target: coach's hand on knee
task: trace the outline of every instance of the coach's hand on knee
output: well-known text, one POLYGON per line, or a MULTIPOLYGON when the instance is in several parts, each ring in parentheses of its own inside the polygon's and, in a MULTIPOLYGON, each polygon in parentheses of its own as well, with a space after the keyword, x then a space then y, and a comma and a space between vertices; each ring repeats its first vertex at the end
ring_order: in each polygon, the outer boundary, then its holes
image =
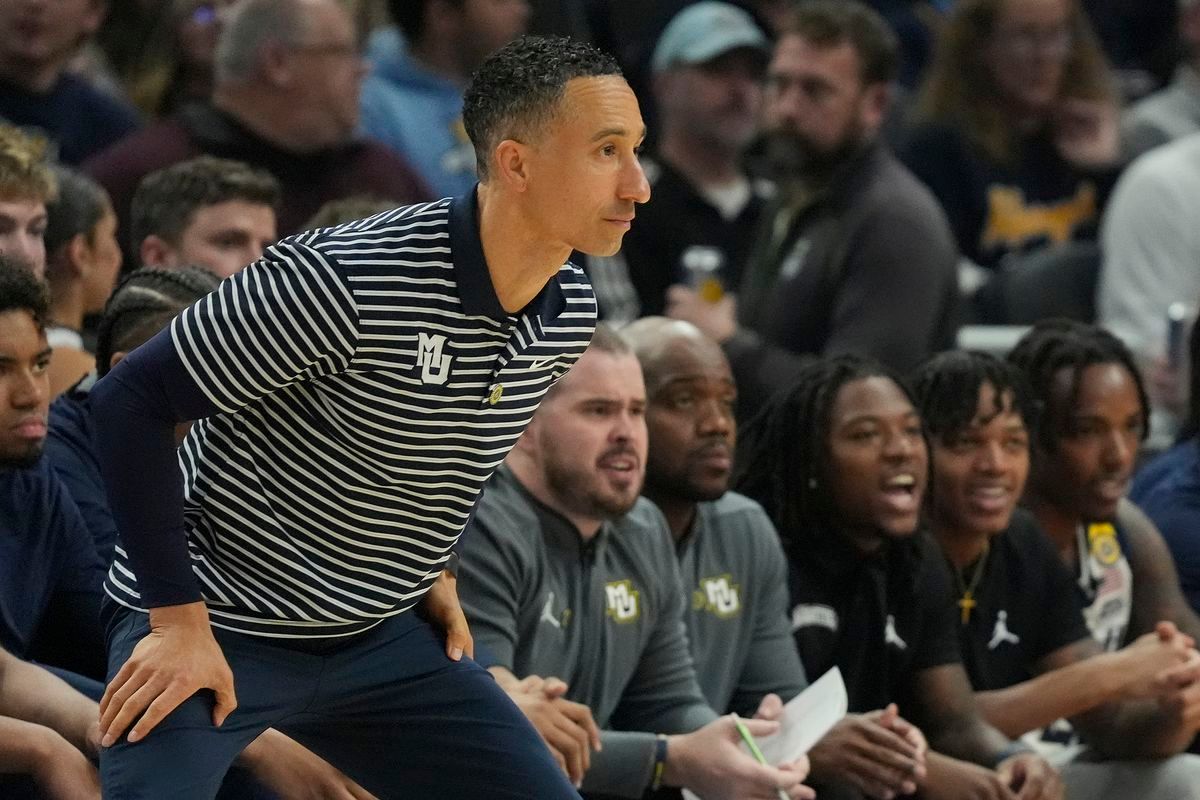
POLYGON ((232 673, 213 635, 204 602, 150 609, 151 632, 136 645, 129 658, 107 687, 100 704, 100 728, 103 733, 102 745, 106 747, 115 743, 130 725, 136 721, 128 736, 130 744, 139 741, 180 704, 202 689, 211 689, 216 696, 212 722, 219 727, 237 706, 232 673))
POLYGON ((448 571, 443 571, 423 598, 424 608, 431 622, 440 627, 446 637, 446 649, 448 657, 455 661, 460 661, 464 653, 469 659, 474 657, 473 639, 464 613, 458 598, 455 576, 448 571))

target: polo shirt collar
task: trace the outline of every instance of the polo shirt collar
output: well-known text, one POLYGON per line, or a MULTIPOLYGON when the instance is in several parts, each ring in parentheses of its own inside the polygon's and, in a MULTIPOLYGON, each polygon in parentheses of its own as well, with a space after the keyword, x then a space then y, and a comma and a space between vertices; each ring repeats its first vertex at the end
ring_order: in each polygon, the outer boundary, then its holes
POLYGON ((538 294, 520 313, 510 314, 504 309, 496 293, 485 258, 480 236, 477 186, 466 194, 455 198, 451 202, 449 221, 451 251, 457 287, 464 314, 471 316, 483 316, 500 321, 527 314, 535 314, 548 323, 556 319, 565 310, 566 302, 557 278, 553 276, 538 294))
POLYGON ((498 298, 487 267, 480 236, 477 186, 469 192, 452 200, 449 219, 451 250, 457 288, 464 312, 467 316, 484 316, 497 320, 507 320, 510 316, 504 309, 498 298))

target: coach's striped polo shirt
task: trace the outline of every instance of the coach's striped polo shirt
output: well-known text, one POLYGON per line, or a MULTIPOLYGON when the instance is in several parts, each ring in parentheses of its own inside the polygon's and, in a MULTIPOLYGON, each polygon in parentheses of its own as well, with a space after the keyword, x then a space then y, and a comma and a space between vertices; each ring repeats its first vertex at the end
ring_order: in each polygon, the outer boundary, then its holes
MULTIPOLYGON (((583 271, 567 263, 524 311, 505 313, 491 284, 479 236, 476 195, 399 209, 345 225, 288 238, 178 317, 169 330, 175 354, 213 413, 195 424, 178 454, 184 485, 184 523, 192 569, 215 626, 264 637, 334 637, 363 631, 381 619, 412 607, 434 580, 461 534, 485 483, 519 437, 551 384, 563 375, 582 353, 595 329, 595 300, 583 271)), ((131 561, 125 527, 105 589, 116 602, 140 610, 139 576, 149 599, 159 573, 151 564, 154 547, 143 540, 131 561), (133 563, 154 574, 137 576, 133 563)))

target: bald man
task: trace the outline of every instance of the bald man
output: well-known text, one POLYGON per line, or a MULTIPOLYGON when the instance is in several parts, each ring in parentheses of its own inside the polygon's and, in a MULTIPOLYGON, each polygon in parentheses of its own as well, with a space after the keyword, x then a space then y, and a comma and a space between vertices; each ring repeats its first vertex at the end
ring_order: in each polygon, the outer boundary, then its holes
POLYGON ((688 637, 703 695, 716 711, 752 715, 765 694, 776 693, 788 701, 806 685, 805 674, 792 640, 788 618, 786 559, 772 524, 758 503, 728 490, 736 438, 734 415, 736 390, 729 364, 720 347, 690 323, 650 316, 623 329, 641 364, 646 385, 649 447, 643 495, 654 502, 666 517, 676 548, 685 591, 690 594, 687 613, 688 637))

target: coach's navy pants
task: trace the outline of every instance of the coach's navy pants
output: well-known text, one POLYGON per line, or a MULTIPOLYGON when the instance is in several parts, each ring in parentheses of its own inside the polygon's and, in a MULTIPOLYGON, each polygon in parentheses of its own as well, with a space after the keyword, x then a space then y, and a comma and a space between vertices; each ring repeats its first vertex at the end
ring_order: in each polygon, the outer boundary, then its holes
MULTIPOLYGON (((212 725, 212 693, 202 692, 187 700, 136 745, 123 739, 100 754, 104 796, 113 800, 212 799, 224 775, 241 750, 269 726, 280 730, 318 754, 383 800, 406 798, 567 800, 578 797, 534 729, 484 669, 465 658, 456 664, 445 655, 442 638, 411 611, 388 619, 339 649, 320 655, 274 644, 269 640, 213 629, 234 676, 238 707, 219 729, 212 725)), ((122 609, 114 614, 109 630, 109 680, 129 656, 134 646, 149 631, 147 615, 122 609)))

